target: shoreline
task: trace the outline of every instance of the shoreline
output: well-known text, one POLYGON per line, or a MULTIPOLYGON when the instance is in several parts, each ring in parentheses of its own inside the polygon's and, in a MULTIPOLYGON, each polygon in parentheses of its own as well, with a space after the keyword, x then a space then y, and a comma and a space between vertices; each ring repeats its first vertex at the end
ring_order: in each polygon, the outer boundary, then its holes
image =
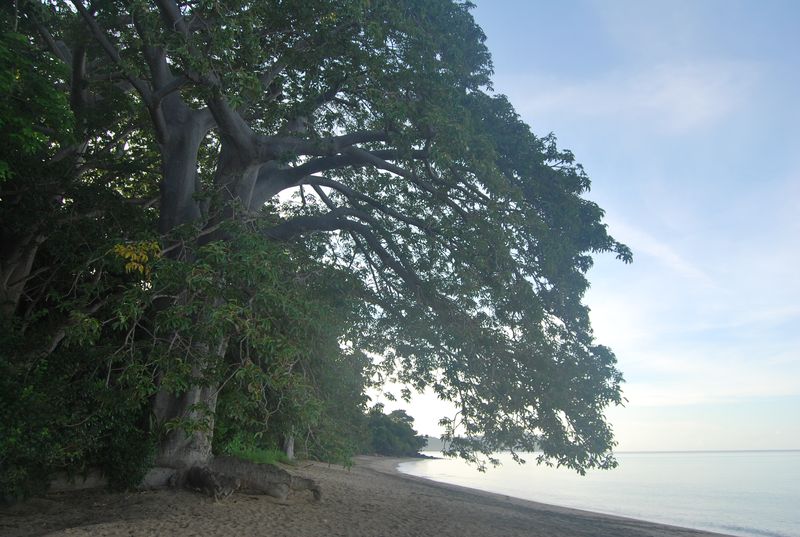
POLYGON ((646 531, 654 531, 653 535, 657 535, 666 537, 690 535, 700 537, 736 537, 731 535, 699 529, 689 528, 606 513, 550 504, 470 487, 437 481, 433 479, 407 474, 398 469, 399 464, 407 462, 414 462, 421 459, 414 457, 394 457, 360 456, 354 459, 363 463, 364 467, 383 474, 419 483, 449 491, 476 496, 479 502, 489 501, 501 504, 509 504, 524 510, 529 510, 535 513, 548 512, 585 517, 591 517, 627 525, 633 524, 639 526, 646 531))
POLYGON ((114 493, 97 490, 53 494, 0 510, 0 534, 8 537, 123 536, 165 535, 188 536, 197 535, 227 537, 231 535, 305 537, 376 537, 381 536, 414 537, 432 535, 439 537, 720 537, 720 534, 671 526, 539 503, 402 474, 396 468, 398 463, 417 459, 358 456, 354 460, 354 467, 348 468, 313 462, 300 462, 290 469, 291 473, 316 480, 322 486, 323 500, 316 503, 308 491, 294 492, 284 502, 268 497, 239 493, 216 503, 211 498, 185 491, 166 490, 114 493))

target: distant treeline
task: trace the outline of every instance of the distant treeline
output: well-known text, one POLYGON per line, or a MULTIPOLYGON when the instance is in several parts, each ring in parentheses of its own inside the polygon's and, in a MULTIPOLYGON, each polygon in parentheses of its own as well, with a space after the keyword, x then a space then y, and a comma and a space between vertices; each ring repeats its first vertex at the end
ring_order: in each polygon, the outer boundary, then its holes
POLYGON ((426 437, 420 435, 412 428, 413 418, 403 410, 395 410, 387 415, 383 411, 383 405, 377 404, 369 411, 367 420, 369 436, 368 453, 390 456, 413 456, 426 447, 426 437))

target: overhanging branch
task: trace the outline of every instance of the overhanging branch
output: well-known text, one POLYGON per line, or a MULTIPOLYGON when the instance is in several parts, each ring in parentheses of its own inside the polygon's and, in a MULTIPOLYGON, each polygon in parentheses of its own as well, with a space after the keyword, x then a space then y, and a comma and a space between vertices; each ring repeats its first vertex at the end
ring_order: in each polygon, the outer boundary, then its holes
POLYGON ((418 228, 429 234, 434 234, 434 231, 424 220, 403 214, 387 205, 373 198, 355 190, 337 181, 323 177, 317 176, 312 176, 307 178, 302 184, 306 184, 314 186, 324 186, 335 190, 351 200, 356 200, 367 204, 395 219, 418 228))

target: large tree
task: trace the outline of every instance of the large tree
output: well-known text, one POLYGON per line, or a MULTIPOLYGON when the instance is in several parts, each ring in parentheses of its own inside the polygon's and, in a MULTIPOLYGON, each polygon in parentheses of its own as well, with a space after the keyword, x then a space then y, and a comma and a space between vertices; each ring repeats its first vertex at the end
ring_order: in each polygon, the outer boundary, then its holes
MULTIPOLYGON (((612 432, 604 419, 604 408, 620 401, 620 377, 612 352, 594 341, 583 297, 593 253, 612 252, 627 263, 631 252, 608 235, 600 207, 584 198, 590 181, 569 151, 558 150, 554 137, 536 137, 503 96, 491 93, 491 65, 483 34, 470 15, 470 3, 454 0, 288 0, 176 1, 55 0, 22 2, 21 16, 51 53, 71 67, 72 93, 82 95, 81 110, 97 108, 110 99, 91 98, 93 88, 118 95, 145 115, 161 165, 157 232, 164 258, 206 268, 208 257, 237 248, 239 225, 271 242, 306 245, 294 262, 324 266, 360 281, 357 294, 367 309, 361 335, 347 340, 379 358, 381 371, 412 389, 431 389, 457 406, 458 415, 444 419, 453 452, 470 459, 497 449, 542 450, 542 459, 582 470, 611 465, 612 432)), ((203 422, 203 427, 171 427, 161 441, 158 463, 175 467, 209 459, 219 381, 208 372, 232 357, 231 330, 219 329, 218 312, 230 303, 224 288, 248 278, 222 275, 216 287, 175 289, 150 304, 153 319, 165 319, 164 312, 182 311, 193 326, 165 322, 158 333, 193 381, 177 386, 162 370, 152 410, 159 423, 203 422)))

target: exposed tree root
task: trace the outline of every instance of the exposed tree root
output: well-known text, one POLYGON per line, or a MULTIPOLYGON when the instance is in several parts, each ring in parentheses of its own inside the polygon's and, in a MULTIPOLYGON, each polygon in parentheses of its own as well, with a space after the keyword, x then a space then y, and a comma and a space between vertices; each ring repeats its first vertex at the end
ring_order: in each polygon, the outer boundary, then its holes
POLYGON ((321 500, 321 490, 319 484, 312 480, 294 475, 274 465, 255 463, 231 457, 216 457, 206 466, 193 466, 187 469, 177 471, 169 480, 170 486, 198 491, 220 500, 239 490, 257 494, 265 494, 282 500, 286 499, 290 491, 310 490, 315 500, 321 500))
POLYGON ((274 465, 255 463, 231 457, 217 457, 212 460, 210 467, 215 471, 239 479, 243 490, 267 494, 284 500, 290 491, 297 491, 308 490, 312 493, 315 500, 321 500, 321 490, 319 484, 310 479, 294 475, 274 465))

